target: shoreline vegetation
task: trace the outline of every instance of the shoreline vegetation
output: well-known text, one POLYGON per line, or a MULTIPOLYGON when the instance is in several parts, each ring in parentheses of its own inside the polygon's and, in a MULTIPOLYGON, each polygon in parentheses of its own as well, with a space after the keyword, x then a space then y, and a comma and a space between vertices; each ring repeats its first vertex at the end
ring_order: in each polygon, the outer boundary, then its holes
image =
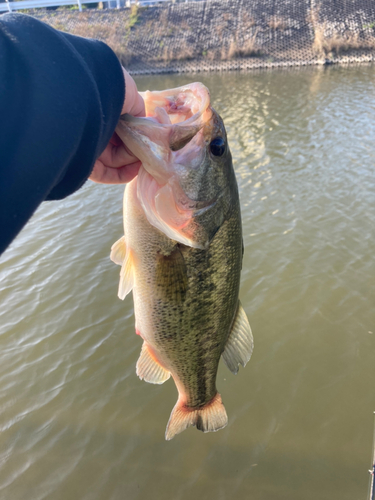
POLYGON ((58 29, 82 36, 96 38, 105 42, 115 51, 123 65, 133 74, 172 73, 203 71, 220 71, 320 64, 375 62, 375 6, 373 0, 353 0, 348 7, 347 2, 342 2, 342 10, 330 0, 290 2, 283 0, 277 4, 277 11, 272 0, 209 0, 205 2, 170 3, 159 6, 115 9, 84 9, 82 13, 75 9, 39 10, 27 12, 58 29))

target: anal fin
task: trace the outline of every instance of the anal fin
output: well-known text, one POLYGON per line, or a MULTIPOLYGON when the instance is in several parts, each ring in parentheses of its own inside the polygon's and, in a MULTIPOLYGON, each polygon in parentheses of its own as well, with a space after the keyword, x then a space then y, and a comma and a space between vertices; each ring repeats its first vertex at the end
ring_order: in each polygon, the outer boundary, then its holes
POLYGON ((139 378, 144 380, 147 382, 157 384, 161 384, 170 378, 170 372, 160 365, 157 361, 153 355, 151 350, 144 341, 142 348, 140 356, 137 362, 136 368, 136 372, 139 378))
POLYGON ((232 327, 231 332, 222 355, 224 362, 232 373, 237 374, 240 364, 244 367, 250 359, 254 345, 253 337, 247 316, 239 300, 238 302, 238 306, 236 315, 232 327))

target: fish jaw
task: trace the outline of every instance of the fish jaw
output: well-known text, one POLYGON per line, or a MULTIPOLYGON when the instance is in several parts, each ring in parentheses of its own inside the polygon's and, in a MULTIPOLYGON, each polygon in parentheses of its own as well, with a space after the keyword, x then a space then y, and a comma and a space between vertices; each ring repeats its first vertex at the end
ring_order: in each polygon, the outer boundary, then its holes
POLYGON ((206 207, 192 199, 184 192, 179 182, 179 176, 183 175, 187 170, 197 169, 204 160, 205 154, 203 134, 199 130, 200 124, 188 127, 176 125, 164 127, 144 119, 136 119, 134 121, 120 121, 116 130, 126 143, 128 148, 143 162, 138 174, 138 197, 150 224, 160 230, 170 238, 183 244, 197 248, 205 248, 205 242, 199 241, 194 237, 197 224, 192 220, 196 211, 206 207), (180 151, 179 146, 187 141, 190 143, 180 151))
POLYGON ((135 156, 142 162, 142 167, 161 185, 165 184, 173 173, 172 168, 172 152, 169 146, 169 137, 171 133, 170 127, 164 127, 159 124, 144 118, 134 118, 129 115, 122 115, 116 128, 116 132, 121 139, 132 153, 135 156))
MULTIPOLYGON (((158 116, 158 110, 164 109, 169 117, 170 122, 173 124, 183 122, 187 125, 194 123, 205 113, 210 103, 210 97, 209 90, 201 82, 197 82, 188 85, 164 91, 148 91, 140 93, 144 100, 146 111, 146 117, 153 117, 158 116)), ((203 121, 207 120, 207 117, 203 116, 203 121)))
POLYGON ((166 181, 173 172, 173 157, 172 152, 182 149, 199 131, 210 120, 212 113, 210 107, 210 98, 208 89, 202 83, 195 83, 167 91, 155 92, 147 91, 141 94, 144 99, 146 110, 146 118, 136 118, 126 114, 120 117, 116 131, 128 148, 142 163, 144 167, 160 184, 166 181))

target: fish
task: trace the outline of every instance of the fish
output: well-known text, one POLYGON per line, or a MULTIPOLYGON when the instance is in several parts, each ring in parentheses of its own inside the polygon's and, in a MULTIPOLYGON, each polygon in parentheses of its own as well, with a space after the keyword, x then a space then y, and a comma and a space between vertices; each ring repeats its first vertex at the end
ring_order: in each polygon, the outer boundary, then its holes
POLYGON ((146 118, 122 115, 115 131, 129 150, 143 162, 138 174, 125 188, 123 204, 124 235, 111 247, 110 259, 121 267, 118 297, 123 300, 131 290, 133 294, 136 333, 144 340, 136 367, 138 377, 149 383, 162 384, 172 376, 178 391, 178 400, 170 415, 165 434, 168 441, 191 425, 204 432, 218 431, 227 425, 228 419, 226 411, 216 387, 216 380, 220 357, 234 374, 249 361, 253 350, 253 337, 247 316, 239 300, 240 277, 243 257, 243 242, 239 194, 225 127, 218 113, 212 108, 208 89, 199 82, 163 91, 149 91, 142 93, 146 107, 146 118))

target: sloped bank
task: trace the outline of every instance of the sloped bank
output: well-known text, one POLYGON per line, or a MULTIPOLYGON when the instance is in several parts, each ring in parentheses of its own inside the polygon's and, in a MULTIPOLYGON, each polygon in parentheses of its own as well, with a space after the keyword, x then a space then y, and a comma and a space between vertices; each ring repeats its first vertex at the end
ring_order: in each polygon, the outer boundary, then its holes
POLYGON ((69 10, 35 11, 31 14, 59 29, 84 36, 94 37, 103 40, 113 48, 129 71, 134 74, 240 70, 272 67, 338 63, 375 62, 375 2, 371 0, 353 0, 349 2, 302 0, 298 2, 286 0, 209 0, 204 2, 172 3, 158 7, 106 10, 87 9, 81 13, 69 10))

